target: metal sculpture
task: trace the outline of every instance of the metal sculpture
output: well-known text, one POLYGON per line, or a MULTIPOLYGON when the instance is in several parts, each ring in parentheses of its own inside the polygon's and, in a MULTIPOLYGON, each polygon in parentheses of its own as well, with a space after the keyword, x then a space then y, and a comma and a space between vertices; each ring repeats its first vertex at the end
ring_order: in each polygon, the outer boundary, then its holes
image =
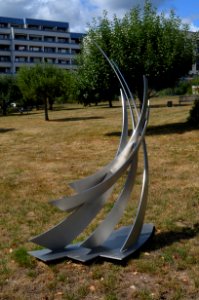
POLYGON ((96 44, 98 48, 107 60, 115 73, 121 85, 121 96, 123 119, 122 132, 118 149, 115 158, 107 165, 99 171, 92 175, 72 183, 70 185, 76 192, 74 196, 66 197, 50 202, 62 211, 71 211, 71 214, 59 224, 47 231, 31 239, 31 241, 47 249, 32 251, 28 253, 39 259, 45 261, 50 261, 66 257, 83 262, 90 261, 98 256, 118 260, 122 260, 141 248, 148 240, 154 232, 154 228, 153 224, 144 224, 144 217, 147 203, 148 185, 148 167, 147 150, 144 138, 149 116, 149 107, 147 99, 147 80, 144 76, 144 84, 143 103, 140 113, 138 110, 130 90, 125 80, 116 64, 108 58, 101 48, 96 44), (113 230, 122 217, 132 192, 134 186, 138 165, 138 151, 142 145, 143 151, 143 162, 144 160, 142 185, 139 203, 135 219, 132 225, 113 230), (80 235, 85 228, 91 223, 98 213, 103 207, 112 193, 114 185, 125 172, 128 172, 126 181, 118 198, 110 211, 102 222, 97 227, 87 239, 81 243, 71 244, 76 237, 80 235), (128 140, 128 118, 127 107, 129 108, 132 125, 132 134, 128 140))

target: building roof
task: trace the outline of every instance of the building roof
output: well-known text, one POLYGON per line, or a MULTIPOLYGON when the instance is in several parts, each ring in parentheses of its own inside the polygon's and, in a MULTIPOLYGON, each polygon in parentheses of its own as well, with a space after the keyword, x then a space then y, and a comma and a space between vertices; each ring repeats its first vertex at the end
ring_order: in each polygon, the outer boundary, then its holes
POLYGON ((20 18, 6 17, 0 16, 0 23, 7 23, 21 25, 26 25, 24 24, 31 25, 41 25, 45 26, 54 27, 62 28, 68 30, 69 28, 69 24, 68 22, 64 22, 48 20, 37 19, 27 18, 20 18))
POLYGON ((24 19, 20 18, 6 17, 4 17, 0 16, 0 23, 9 23, 23 25, 24 23, 24 19))
POLYGON ((47 20, 37 19, 26 18, 25 20, 26 24, 31 25, 41 25, 53 27, 56 26, 60 28, 68 29, 69 27, 69 23, 67 22, 63 22, 47 20))

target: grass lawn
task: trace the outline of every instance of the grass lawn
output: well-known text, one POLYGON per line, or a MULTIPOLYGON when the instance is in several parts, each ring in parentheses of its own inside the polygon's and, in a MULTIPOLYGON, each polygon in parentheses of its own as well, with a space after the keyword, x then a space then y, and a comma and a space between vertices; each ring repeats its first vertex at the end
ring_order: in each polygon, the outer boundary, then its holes
MULTIPOLYGON (((50 121, 45 123, 43 111, 33 111, 27 114, 0 117, 0 242, 0 299, 19 300, 53 300, 66 299, 70 300, 89 299, 117 300, 115 299, 178 300, 199 299, 199 138, 199 131, 188 128, 186 121, 191 105, 167 107, 166 105, 158 107, 158 103, 164 104, 167 100, 151 100, 152 105, 146 139, 148 147, 150 178, 149 196, 145 222, 154 223, 156 230, 154 238, 138 255, 121 264, 116 264, 109 261, 98 260, 88 266, 68 260, 47 265, 27 255, 27 251, 37 249, 36 245, 29 242, 30 237, 40 233, 61 221, 66 214, 49 205, 48 201, 67 195, 71 195, 72 191, 66 184, 92 173, 113 159, 118 146, 121 127, 121 107, 118 101, 112 109, 102 105, 85 108, 77 105, 69 105, 49 113, 50 121)), ((132 223, 132 218, 135 214, 141 181, 142 158, 140 154, 140 163, 136 187, 126 212, 120 223, 124 225, 132 223)), ((83 239, 103 218, 114 202, 121 188, 122 180, 116 187, 110 200, 94 222, 78 239, 83 239)))

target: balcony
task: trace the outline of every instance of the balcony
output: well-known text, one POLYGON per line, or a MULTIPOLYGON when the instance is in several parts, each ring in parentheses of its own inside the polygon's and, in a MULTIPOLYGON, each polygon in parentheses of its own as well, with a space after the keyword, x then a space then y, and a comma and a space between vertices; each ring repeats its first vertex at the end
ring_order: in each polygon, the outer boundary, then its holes
POLYGON ((28 61, 27 57, 15 57, 15 62, 23 62, 24 63, 28 61))
POLYGON ((23 45, 15 45, 15 51, 27 51, 27 46, 23 45))
POLYGON ((30 35, 29 38, 30 41, 40 41, 38 42, 42 41, 42 36, 30 35))
POLYGON ((73 70, 78 68, 77 65, 69 64, 58 64, 60 63, 56 64, 56 66, 62 69, 67 70, 73 70))
POLYGON ((0 74, 11 74, 11 68, 7 67, 0 67, 0 74))
POLYGON ((70 50, 67 48, 58 48, 58 49, 57 53, 62 54, 70 54, 70 50))
POLYGON ((55 42, 55 37, 54 36, 50 37, 52 36, 44 36, 44 42, 55 42))
POLYGON ((27 29, 30 30, 41 30, 41 26, 37 25, 27 25, 27 29))
POLYGON ((54 64, 56 63, 56 59, 54 58, 44 58, 44 61, 45 63, 54 64))
POLYGON ((0 49, 0 56, 10 56, 11 55, 11 51, 9 50, 4 50, 0 49))
POLYGON ((30 63, 42 63, 43 62, 42 57, 30 57, 30 63))
POLYGON ((57 39, 57 43, 69 43, 69 39, 68 38, 64 38, 58 37, 57 39))
POLYGON ((9 40, 10 38, 10 34, 0 34, 0 39, 3 40, 9 40))
POLYGON ((30 46, 29 49, 30 52, 42 52, 42 47, 30 46))
POLYGON ((47 53, 55 53, 56 52, 56 48, 50 47, 44 47, 44 52, 47 53))
POLYGON ((11 68, 11 62, 7 61, 0 61, 0 68, 5 68, 6 69, 11 68))
POLYGON ((0 56, 0 62, 10 62, 11 60, 10 56, 0 56))
POLYGON ((63 65, 61 64, 70 65, 70 60, 64 59, 58 59, 58 64, 60 64, 63 65))
POLYGON ((10 47, 8 45, 4 45, 0 44, 0 51, 6 52, 5 51, 9 52, 10 51, 10 47))

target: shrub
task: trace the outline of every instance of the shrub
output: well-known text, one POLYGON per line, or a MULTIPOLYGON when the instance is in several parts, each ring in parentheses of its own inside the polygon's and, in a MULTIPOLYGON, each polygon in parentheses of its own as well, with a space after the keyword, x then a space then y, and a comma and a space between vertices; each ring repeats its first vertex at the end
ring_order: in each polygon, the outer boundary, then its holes
POLYGON ((168 88, 164 89, 158 92, 158 96, 162 97, 167 96, 173 96, 174 94, 174 89, 172 88, 168 88))
POLYGON ((191 82, 189 81, 180 81, 176 87, 175 86, 174 93, 175 95, 179 95, 190 94, 192 93, 191 88, 191 82))
POLYGON ((186 80, 187 81, 179 81, 179 82, 175 87, 171 88, 164 89, 159 92, 159 96, 167 96, 180 95, 191 94, 192 92, 191 87, 192 83, 191 82, 186 80))

